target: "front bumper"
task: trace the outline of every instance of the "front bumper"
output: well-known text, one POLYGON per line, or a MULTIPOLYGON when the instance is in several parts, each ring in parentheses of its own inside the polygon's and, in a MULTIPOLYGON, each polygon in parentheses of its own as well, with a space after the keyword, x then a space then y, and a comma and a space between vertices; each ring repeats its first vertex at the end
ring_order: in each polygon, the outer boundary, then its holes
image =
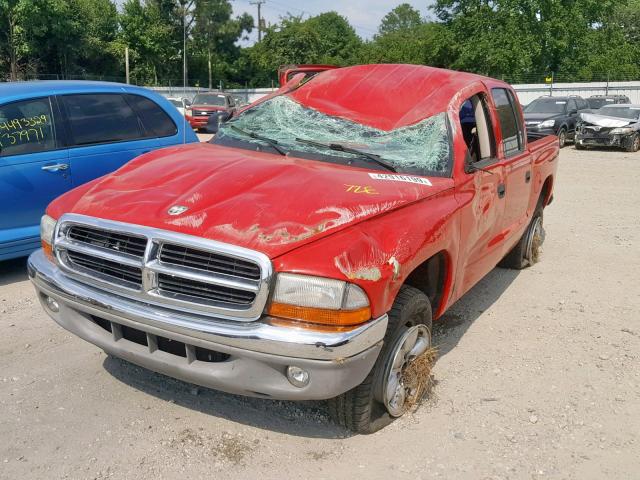
POLYGON ((627 135, 597 134, 590 134, 576 133, 576 144, 583 146, 594 146, 624 148, 633 140, 633 134, 627 135))
POLYGON ((361 383, 372 369, 381 348, 387 325, 386 315, 348 332, 329 333, 271 325, 266 318, 259 321, 240 324, 229 321, 212 321, 205 331, 185 327, 176 315, 161 308, 123 298, 94 288, 69 278, 39 250, 29 257, 28 272, 45 311, 62 327, 111 354, 152 370, 195 384, 241 395, 291 400, 328 399, 345 392, 361 383), (286 378, 287 366, 296 366, 308 371, 310 379, 309 384, 301 388, 293 386, 286 378), (53 311, 47 304, 47 296, 57 302, 58 311, 53 311))

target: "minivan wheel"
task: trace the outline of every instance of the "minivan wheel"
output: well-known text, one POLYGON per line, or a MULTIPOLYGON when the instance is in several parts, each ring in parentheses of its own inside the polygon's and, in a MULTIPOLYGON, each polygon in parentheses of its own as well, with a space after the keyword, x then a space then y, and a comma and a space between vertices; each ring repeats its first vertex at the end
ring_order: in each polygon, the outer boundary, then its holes
POLYGON ((412 286, 403 285, 398 294, 392 308, 388 313, 389 319, 383 347, 371 372, 361 384, 349 391, 328 401, 329 413, 335 422, 356 433, 367 434, 376 432, 407 412, 418 394, 408 380, 414 372, 415 361, 431 347, 432 313, 429 299, 423 292, 412 286))

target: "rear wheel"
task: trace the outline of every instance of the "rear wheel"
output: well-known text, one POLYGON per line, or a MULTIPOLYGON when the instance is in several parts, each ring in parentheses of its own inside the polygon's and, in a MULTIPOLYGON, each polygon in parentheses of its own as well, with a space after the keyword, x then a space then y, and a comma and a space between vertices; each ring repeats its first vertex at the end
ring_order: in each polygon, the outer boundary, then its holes
MULTIPOLYGON (((400 289, 393 306, 389 313, 389 322, 382 350, 372 370, 367 377, 359 386, 329 401, 329 412, 336 422, 356 433, 368 434, 379 430, 404 414, 424 391, 415 386, 415 363, 431 346, 432 314, 429 299, 422 291, 404 284, 400 289)), ((427 382, 429 374, 427 370, 425 377, 417 380, 427 382)))
POLYGON ((541 251, 541 247, 545 238, 545 231, 543 225, 543 207, 539 205, 536 210, 528 227, 516 246, 505 256, 499 264, 500 268, 523 269, 538 262, 541 251))
POLYGON ((636 133, 634 137, 628 145, 626 149, 626 151, 631 152, 638 152, 640 149, 640 133, 636 133))

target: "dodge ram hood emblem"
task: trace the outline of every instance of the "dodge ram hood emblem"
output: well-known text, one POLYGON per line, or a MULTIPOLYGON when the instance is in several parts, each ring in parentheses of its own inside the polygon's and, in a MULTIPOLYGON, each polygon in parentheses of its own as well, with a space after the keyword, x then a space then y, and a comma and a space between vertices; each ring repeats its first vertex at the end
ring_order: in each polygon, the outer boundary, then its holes
POLYGON ((168 209, 167 213, 170 215, 174 216, 179 215, 183 213, 188 210, 188 207, 180 205, 175 205, 168 209))

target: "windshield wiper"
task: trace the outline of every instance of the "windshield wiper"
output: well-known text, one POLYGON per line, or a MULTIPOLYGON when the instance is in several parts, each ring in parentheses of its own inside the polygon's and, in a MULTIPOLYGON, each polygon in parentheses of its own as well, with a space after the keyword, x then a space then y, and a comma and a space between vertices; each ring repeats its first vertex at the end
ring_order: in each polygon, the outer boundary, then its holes
POLYGON ((391 164, 378 155, 357 149, 345 146, 338 143, 326 143, 300 138, 296 138, 296 142, 297 142, 314 146, 356 155, 370 160, 390 171, 397 172, 396 168, 391 164))
POLYGON ((267 138, 252 131, 245 130, 231 124, 228 124, 229 127, 238 132, 251 138, 262 141, 268 144, 276 151, 282 156, 286 156, 287 154, 282 148, 278 146, 278 142, 275 140, 267 138))

